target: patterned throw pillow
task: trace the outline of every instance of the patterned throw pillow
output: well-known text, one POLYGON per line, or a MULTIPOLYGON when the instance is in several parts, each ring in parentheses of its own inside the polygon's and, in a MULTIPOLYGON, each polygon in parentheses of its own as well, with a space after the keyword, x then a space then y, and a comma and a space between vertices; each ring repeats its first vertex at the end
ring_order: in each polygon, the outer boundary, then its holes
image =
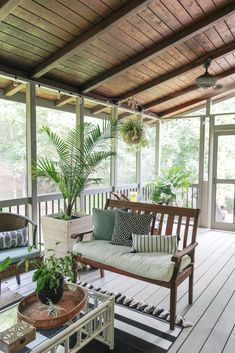
POLYGON ((127 212, 122 212, 124 211, 117 210, 115 217, 115 222, 114 229, 111 242, 112 244, 117 245, 132 246, 132 233, 143 234, 149 234, 151 221, 153 217, 149 214, 139 214, 127 212))
POLYGON ((28 246, 28 239, 27 230, 26 228, 22 228, 17 230, 11 231, 0 232, 0 250, 1 250, 9 248, 15 248, 19 247, 28 246))
POLYGON ((165 235, 166 236, 154 235, 148 235, 132 234, 132 251, 135 252, 159 252, 164 253, 175 254, 177 250, 178 241, 177 236, 165 235))

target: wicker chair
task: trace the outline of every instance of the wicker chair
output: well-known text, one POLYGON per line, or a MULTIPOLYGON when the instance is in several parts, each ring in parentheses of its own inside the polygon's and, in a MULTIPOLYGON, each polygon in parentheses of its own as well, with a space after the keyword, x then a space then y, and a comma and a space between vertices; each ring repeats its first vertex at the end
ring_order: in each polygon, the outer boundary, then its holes
MULTIPOLYGON (((0 264, 8 255, 11 259, 11 264, 4 270, 0 272, 0 294, 1 292, 1 281, 12 276, 16 276, 17 283, 20 284, 20 274, 25 272, 25 265, 17 265, 23 257, 34 258, 42 258, 39 250, 33 249, 32 253, 28 253, 28 246, 25 247, 12 248, 0 250, 0 264)), ((33 221, 26 217, 19 215, 11 213, 0 212, 0 232, 11 231, 21 229, 25 227, 28 229, 29 222, 32 224, 33 232, 33 244, 29 245, 36 245, 36 241, 37 225, 33 221)))

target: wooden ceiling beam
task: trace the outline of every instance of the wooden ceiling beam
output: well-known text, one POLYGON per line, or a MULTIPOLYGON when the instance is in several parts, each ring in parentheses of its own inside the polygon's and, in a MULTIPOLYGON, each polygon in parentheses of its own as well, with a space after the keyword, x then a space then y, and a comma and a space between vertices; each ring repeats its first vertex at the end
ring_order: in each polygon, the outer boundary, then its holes
POLYGON ((211 93, 190 101, 171 108, 161 112, 157 114, 161 117, 162 117, 166 116, 170 114, 176 113, 176 112, 181 110, 192 106, 198 103, 204 102, 206 100, 210 98, 212 98, 224 93, 228 92, 235 89, 235 83, 231 83, 233 84, 227 85, 226 86, 219 89, 214 88, 214 92, 211 93))
POLYGON ((176 92, 173 92, 169 94, 168 95, 158 99, 152 101, 143 106, 144 110, 148 110, 156 106, 167 102, 171 100, 179 97, 185 94, 191 93, 192 92, 198 89, 198 87, 194 85, 193 85, 186 88, 176 92))
MULTIPOLYGON (((163 97, 152 101, 143 106, 145 110, 148 110, 156 106, 161 104, 166 103, 171 100, 177 98, 181 97, 181 96, 192 92, 199 89, 196 85, 191 85, 193 86, 186 87, 186 88, 176 92, 174 92, 163 97)), ((218 78, 218 81, 223 78, 228 77, 234 74, 235 74, 235 67, 231 69, 224 72, 219 75, 215 76, 218 78)))
POLYGON ((69 58, 75 54, 78 50, 82 50, 85 46, 89 45, 99 37, 106 33, 110 30, 112 26, 116 26, 134 13, 138 12, 142 8, 147 6, 152 0, 134 0, 126 2, 126 4, 99 23, 73 41, 62 48, 52 55, 33 70, 32 75, 33 78, 38 78, 44 75, 51 70, 57 66, 63 61, 69 58))
POLYGON ((235 13, 235 2, 233 2, 228 5, 209 15, 195 23, 191 26, 177 33, 175 33, 164 41, 157 44, 147 49, 110 70, 94 79, 89 82, 81 87, 81 92, 86 93, 96 88, 107 81, 114 78, 119 75, 125 72, 129 69, 140 65, 147 61, 148 61, 161 54, 167 50, 193 37, 209 28, 214 25, 218 22, 223 20, 229 15, 235 13))
POLYGON ((55 106, 58 108, 70 103, 74 102, 76 98, 73 96, 64 95, 62 98, 56 100, 55 102, 55 106))
POLYGON ((4 91, 4 95, 9 97, 12 96, 17 93, 23 88, 25 87, 25 83, 19 83, 16 85, 13 84, 15 83, 11 83, 8 87, 6 87, 4 91))
MULTIPOLYGON (((15 68, 16 67, 8 66, 0 62, 0 75, 6 76, 12 80, 16 77, 20 80, 25 81, 25 83, 31 82, 36 84, 56 91, 60 90, 67 93, 69 95, 73 95, 76 97, 81 96, 81 95, 77 87, 68 84, 64 82, 55 81, 51 79, 43 77, 38 79, 34 79, 30 77, 29 72, 15 68)), ((97 104, 99 103, 111 107, 118 107, 117 103, 107 103, 108 98, 100 95, 89 93, 91 94, 83 95, 84 99, 94 102, 97 104)), ((121 110, 135 113, 132 108, 124 105, 120 107, 121 110)), ((154 119, 159 119, 155 113, 154 119)), ((145 117, 149 116, 149 114, 144 114, 145 117)))
POLYGON ((197 59, 193 62, 192 62, 166 74, 160 76, 147 83, 136 88, 118 97, 119 101, 123 102, 130 98, 150 89, 155 88, 159 85, 173 79, 188 73, 199 67, 203 65, 206 59, 209 57, 213 60, 222 57, 227 54, 232 53, 235 49, 235 43, 234 41, 220 48, 218 48, 197 59))
POLYGON ((0 0, 0 22, 4 20, 22 1, 23 3, 23 0, 0 0))
POLYGON ((101 113, 102 112, 108 108, 108 106, 103 105, 99 104, 101 105, 98 105, 92 109, 91 110, 92 114, 96 115, 97 114, 101 113))

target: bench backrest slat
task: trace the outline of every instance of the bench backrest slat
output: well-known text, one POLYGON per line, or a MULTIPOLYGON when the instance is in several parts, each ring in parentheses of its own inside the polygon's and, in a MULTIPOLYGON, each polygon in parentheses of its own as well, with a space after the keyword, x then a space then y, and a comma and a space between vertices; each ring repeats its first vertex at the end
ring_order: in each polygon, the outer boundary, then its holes
POLYGON ((192 243, 196 241, 198 221, 200 210, 196 209, 177 207, 154 204, 127 201, 119 200, 107 199, 106 203, 105 208, 127 208, 129 212, 142 213, 149 213, 153 215, 153 222, 151 228, 151 234, 165 235, 169 235, 174 234, 179 236, 184 225, 183 248, 187 246, 189 242, 192 243), (189 228, 193 229, 192 230, 191 236, 189 241, 189 228), (174 228, 176 222, 176 231, 174 228))

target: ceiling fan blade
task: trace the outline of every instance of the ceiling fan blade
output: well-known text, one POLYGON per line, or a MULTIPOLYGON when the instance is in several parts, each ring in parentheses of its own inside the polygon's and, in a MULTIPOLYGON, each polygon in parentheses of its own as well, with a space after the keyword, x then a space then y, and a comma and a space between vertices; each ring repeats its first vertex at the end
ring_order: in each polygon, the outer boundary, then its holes
POLYGON ((220 89, 224 88, 224 85, 220 84, 216 84, 216 86, 214 88, 219 90, 220 89))

